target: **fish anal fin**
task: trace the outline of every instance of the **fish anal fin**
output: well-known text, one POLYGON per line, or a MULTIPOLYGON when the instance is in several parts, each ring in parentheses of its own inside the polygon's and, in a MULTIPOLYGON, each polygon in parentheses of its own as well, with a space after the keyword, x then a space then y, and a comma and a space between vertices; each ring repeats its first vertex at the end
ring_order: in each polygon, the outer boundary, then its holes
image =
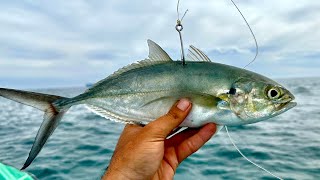
POLYGON ((136 124, 136 122, 134 122, 134 120, 128 118, 128 119, 125 118, 121 116, 111 112, 107 110, 100 107, 95 106, 86 104, 86 107, 91 111, 100 116, 112 121, 124 123, 131 124, 133 123, 136 124))

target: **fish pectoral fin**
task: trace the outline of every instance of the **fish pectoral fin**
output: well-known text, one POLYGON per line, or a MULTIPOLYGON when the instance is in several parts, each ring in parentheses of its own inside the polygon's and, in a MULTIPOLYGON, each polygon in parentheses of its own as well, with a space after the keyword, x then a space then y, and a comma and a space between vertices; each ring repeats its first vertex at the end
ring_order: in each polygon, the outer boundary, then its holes
POLYGON ((228 94, 224 93, 222 94, 221 94, 218 96, 220 100, 218 101, 217 102, 217 108, 221 110, 230 110, 230 106, 228 94))
POLYGON ((157 104, 163 106, 171 106, 177 101, 180 99, 184 98, 188 99, 193 103, 197 104, 201 106, 208 107, 212 107, 214 106, 219 102, 223 100, 218 97, 207 94, 203 94, 187 92, 182 92, 176 91, 178 92, 173 93, 172 92, 170 96, 164 96, 155 98, 152 100, 145 103, 140 107, 142 108, 150 105, 154 105, 157 104))
POLYGON ((230 110, 230 105, 227 101, 223 100, 221 100, 217 102, 217 108, 221 110, 230 110))
POLYGON ((145 107, 154 103, 162 101, 164 102, 166 101, 170 101, 169 103, 173 102, 171 103, 173 103, 179 99, 171 96, 162 96, 164 97, 160 97, 152 100, 148 102, 147 102, 141 106, 141 108, 145 107))

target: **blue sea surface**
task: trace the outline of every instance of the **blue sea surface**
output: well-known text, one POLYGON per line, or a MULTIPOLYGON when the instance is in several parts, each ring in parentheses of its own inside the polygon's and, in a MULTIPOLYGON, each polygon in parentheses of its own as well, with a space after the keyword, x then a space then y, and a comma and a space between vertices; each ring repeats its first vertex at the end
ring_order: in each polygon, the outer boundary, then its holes
MULTIPOLYGON (((298 106, 274 118, 251 125, 229 127, 229 131, 238 146, 247 157, 262 166, 284 179, 320 179, 320 85, 320 78, 297 78, 277 80, 283 84, 295 95, 298 106)), ((58 127, 33 163, 27 170, 41 180, 62 179, 76 179, 83 180, 100 179, 108 165, 119 136, 125 125, 109 121, 87 110, 82 104, 71 108, 65 116, 58 127)), ((274 179, 270 175, 254 166, 240 156, 230 142, 224 128, 196 153, 191 156, 180 165, 174 179, 192 180, 197 179, 230 179, 234 180, 241 179, 274 179)), ((17 167, 21 168, 26 159, 42 120, 43 113, 35 109, 0 97, 0 161, 17 167)), ((83 92, 85 88, 64 88, 60 89, 34 90, 35 91, 71 97, 83 92)))

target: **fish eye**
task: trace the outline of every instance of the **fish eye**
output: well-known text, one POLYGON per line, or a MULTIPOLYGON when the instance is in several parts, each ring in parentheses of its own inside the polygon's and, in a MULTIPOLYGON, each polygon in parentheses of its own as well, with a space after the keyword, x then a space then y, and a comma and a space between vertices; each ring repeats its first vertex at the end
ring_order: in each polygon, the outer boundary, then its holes
POLYGON ((276 88, 272 88, 268 90, 268 96, 270 99, 274 99, 279 98, 280 94, 279 90, 275 89, 276 88))

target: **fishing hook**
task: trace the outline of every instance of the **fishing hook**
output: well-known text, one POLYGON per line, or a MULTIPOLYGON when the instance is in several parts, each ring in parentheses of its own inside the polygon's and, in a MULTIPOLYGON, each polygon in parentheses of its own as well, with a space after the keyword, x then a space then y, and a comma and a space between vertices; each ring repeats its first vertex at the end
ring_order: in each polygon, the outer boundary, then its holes
POLYGON ((182 34, 181 32, 183 29, 182 21, 188 11, 188 8, 185 12, 181 19, 180 20, 180 15, 179 10, 180 0, 178 0, 177 5, 177 23, 175 27, 175 28, 179 34, 181 49, 181 57, 182 65, 184 66, 186 64, 185 61, 185 56, 183 43, 182 34))

